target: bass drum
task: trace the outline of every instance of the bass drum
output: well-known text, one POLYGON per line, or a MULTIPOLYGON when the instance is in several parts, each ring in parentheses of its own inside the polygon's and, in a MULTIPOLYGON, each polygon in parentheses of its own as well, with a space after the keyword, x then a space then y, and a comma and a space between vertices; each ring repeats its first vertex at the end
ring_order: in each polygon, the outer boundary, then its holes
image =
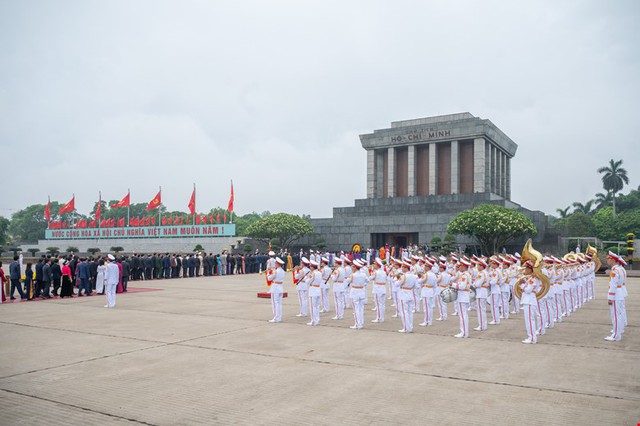
POLYGON ((471 288, 469 291, 469 302, 472 303, 476 300, 476 290, 475 288, 471 288))
POLYGON ((446 287, 440 294, 441 298, 444 303, 450 303, 456 301, 458 296, 457 291, 450 287, 446 287))

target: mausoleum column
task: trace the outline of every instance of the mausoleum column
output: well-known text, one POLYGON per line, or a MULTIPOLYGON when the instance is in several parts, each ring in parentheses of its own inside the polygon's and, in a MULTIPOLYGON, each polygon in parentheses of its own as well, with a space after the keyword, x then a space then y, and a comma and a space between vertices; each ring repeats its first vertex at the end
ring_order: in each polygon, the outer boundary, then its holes
POLYGON ((451 147, 451 194, 459 194, 459 158, 458 141, 451 141, 450 145, 451 147))
POLYGON ((407 193, 409 197, 416 195, 416 172, 415 168, 416 164, 416 156, 415 158, 416 149, 415 145, 409 145, 408 148, 408 184, 407 193))
POLYGON ((387 159, 388 166, 388 197, 396 197, 395 174, 395 147, 388 147, 388 161, 387 159))
POLYGON ((375 180, 376 178, 375 191, 375 198, 381 198, 385 195, 383 194, 384 188, 384 158, 385 152, 383 149, 375 150, 376 160, 376 173, 375 180))
POLYGON ((485 142, 484 138, 475 138, 474 141, 474 153, 473 151, 474 158, 474 193, 485 192, 485 173, 484 169, 486 152, 485 151, 485 142))
POLYGON ((511 168, 510 166, 511 158, 507 157, 506 164, 506 191, 505 198, 508 200, 512 199, 511 198, 511 168))
POLYGON ((376 171, 375 164, 376 166, 375 150, 367 150, 367 198, 374 198, 376 195, 376 171))
POLYGON ((436 151, 437 151, 435 142, 429 145, 429 150, 428 148, 429 156, 429 184, 428 195, 436 195, 437 191, 437 174, 438 170, 437 165, 436 151))

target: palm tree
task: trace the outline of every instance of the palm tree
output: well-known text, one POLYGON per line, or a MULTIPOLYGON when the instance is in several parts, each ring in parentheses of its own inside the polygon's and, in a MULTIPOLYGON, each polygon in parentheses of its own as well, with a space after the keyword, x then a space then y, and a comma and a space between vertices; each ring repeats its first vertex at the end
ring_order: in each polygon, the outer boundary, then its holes
POLYGON ((595 199, 597 209, 600 209, 605 207, 611 203, 613 199, 611 194, 612 193, 608 192, 606 194, 600 193, 595 194, 596 198, 595 199))
POLYGON ((572 207, 570 206, 563 209, 556 209, 556 210, 559 214, 561 219, 567 218, 568 216, 568 210, 572 207))
POLYGON ((594 201, 595 200, 590 200, 583 204, 579 202, 575 202, 571 205, 575 208, 573 213, 577 212, 581 212, 585 214, 589 215, 592 213, 592 209, 594 201))
POLYGON ((616 210, 615 201, 616 195, 624 186, 624 185, 629 183, 629 180, 626 169, 620 167, 623 161, 621 160, 615 161, 611 158, 609 165, 598 169, 598 173, 603 173, 602 180, 604 189, 612 194, 613 214, 615 218, 616 210))

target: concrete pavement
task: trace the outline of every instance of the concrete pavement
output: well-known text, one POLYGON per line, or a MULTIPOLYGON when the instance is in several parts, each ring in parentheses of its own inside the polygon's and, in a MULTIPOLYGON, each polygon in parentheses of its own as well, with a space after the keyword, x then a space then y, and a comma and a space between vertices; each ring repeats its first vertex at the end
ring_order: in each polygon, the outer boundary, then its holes
MULTIPOLYGON (((559 425, 634 425, 640 422, 640 341, 638 331, 640 303, 639 278, 630 278, 627 306, 630 324, 621 342, 603 341, 611 327, 604 278, 597 278, 596 299, 540 338, 539 345, 523 345, 524 325, 522 313, 483 333, 471 331, 471 339, 456 339, 458 317, 452 317, 429 328, 418 327, 422 314, 415 314, 415 334, 397 334, 401 324, 387 305, 387 322, 372 325, 371 301, 365 308, 365 330, 351 330, 352 310, 347 310, 343 321, 331 321, 332 313, 322 315, 320 327, 305 326, 308 319, 294 317, 298 310, 296 292, 289 280, 284 284, 291 297, 284 299, 283 323, 269 324, 272 313, 269 299, 256 299, 256 292, 265 290, 263 277, 256 275, 132 282, 130 286, 161 290, 118 295, 117 309, 104 309, 104 296, 0 305, 0 424, 83 424, 156 424, 160 425, 205 424, 415 424, 498 425, 502 424, 559 425)), ((471 326, 476 327, 475 311, 470 313, 471 326)))

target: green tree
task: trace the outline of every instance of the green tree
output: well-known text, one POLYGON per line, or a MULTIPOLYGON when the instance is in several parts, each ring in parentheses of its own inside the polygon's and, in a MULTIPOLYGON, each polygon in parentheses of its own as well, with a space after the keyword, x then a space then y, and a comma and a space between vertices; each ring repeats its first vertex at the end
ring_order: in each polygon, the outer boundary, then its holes
POLYGON ((59 254, 60 250, 58 247, 52 246, 53 247, 48 247, 46 248, 46 252, 51 255, 54 256, 58 254, 59 254))
POLYGON ((598 193, 594 196, 596 196, 595 200, 596 206, 597 209, 601 209, 608 206, 612 203, 612 196, 610 192, 605 193, 607 194, 599 193, 598 193))
POLYGON ((79 249, 77 247, 73 246, 68 246, 66 250, 67 253, 78 253, 79 251, 79 249))
POLYGON ((39 250, 40 249, 34 248, 30 248, 27 251, 32 255, 30 256, 35 257, 39 250))
POLYGON ((89 253, 93 256, 95 256, 95 254, 100 252, 101 251, 100 248, 88 248, 87 251, 89 253))
POLYGON ((313 233, 313 228, 307 220, 295 215, 284 213, 279 213, 272 215, 266 216, 247 227, 246 232, 247 236, 263 241, 267 242, 275 240, 282 248, 289 248, 291 243, 305 235, 313 233))
POLYGON ((124 248, 120 246, 114 246, 110 248, 110 251, 112 251, 117 254, 125 250, 124 249, 124 248))
POLYGON ((629 180, 626 169, 621 167, 623 161, 621 160, 615 161, 611 159, 608 166, 601 167, 597 171, 603 175, 602 177, 603 187, 606 191, 611 193, 612 195, 613 215, 616 216, 616 194, 623 189, 624 185, 629 183, 629 180))
POLYGON ((592 219, 590 216, 581 211, 577 211, 567 218, 566 223, 568 231, 570 237, 586 237, 595 236, 596 232, 596 229, 592 219))
POLYGON ((592 213, 594 200, 590 200, 583 204, 579 202, 575 202, 571 205, 574 207, 574 213, 579 212, 581 212, 588 215, 592 213))
POLYGON ((194 247, 193 251, 196 252, 201 252, 205 251, 204 247, 200 244, 198 244, 194 247))
POLYGON ((570 206, 563 209, 556 209, 556 210, 559 214, 561 219, 567 218, 569 214, 568 212, 571 207, 572 206, 570 206))
POLYGON ((255 212, 251 212, 253 213, 246 214, 242 216, 234 216, 234 222, 236 225, 236 235, 241 236, 246 236, 246 229, 251 225, 261 219, 261 215, 255 212))
POLYGON ((595 227, 595 234, 599 239, 606 240, 619 240, 619 231, 616 220, 613 216, 613 208, 609 206, 599 210, 593 217, 592 221, 595 227))
POLYGON ((0 247, 8 242, 9 238, 8 232, 10 224, 10 220, 4 217, 0 216, 0 247))
POLYGON ((500 248, 516 238, 537 234, 537 230, 531 219, 516 211, 502 206, 483 204, 472 209, 459 213, 448 225, 446 232, 457 235, 466 235, 474 239, 481 247, 483 254, 493 254, 498 252, 500 248))

